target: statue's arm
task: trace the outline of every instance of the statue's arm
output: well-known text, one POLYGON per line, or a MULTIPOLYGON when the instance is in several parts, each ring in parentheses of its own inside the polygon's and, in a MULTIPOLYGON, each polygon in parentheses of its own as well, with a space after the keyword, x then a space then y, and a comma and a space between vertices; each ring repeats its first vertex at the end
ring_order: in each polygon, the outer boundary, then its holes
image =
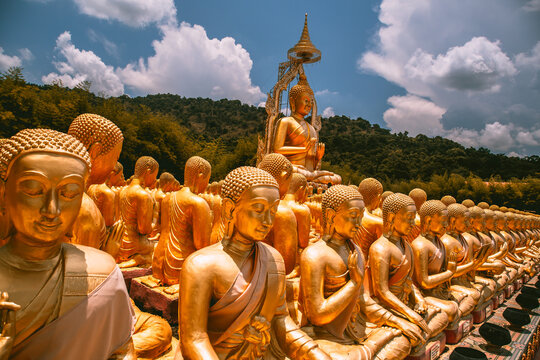
POLYGON ((185 359, 196 360, 217 360, 219 359, 212 346, 207 333, 207 326, 208 312, 212 295, 214 276, 212 269, 208 269, 208 258, 195 254, 187 258, 183 265, 180 275, 180 290, 179 315, 180 331, 179 331, 182 354, 185 359))
POLYGON ((391 252, 383 246, 374 246, 372 245, 369 252, 368 262, 371 269, 372 283, 377 287, 376 296, 382 303, 392 309, 394 309, 408 318, 412 321, 416 316, 416 314, 390 291, 388 283, 391 258, 391 252))
POLYGON ((210 208, 205 199, 199 198, 197 202, 194 205, 192 209, 193 223, 193 237, 194 245, 196 249, 200 249, 209 245, 210 245, 210 241, 213 222, 212 215, 210 208))
POLYGON ((140 234, 149 235, 152 231, 152 224, 154 203, 152 197, 147 193, 143 190, 139 195, 137 203, 137 220, 138 230, 140 234))
POLYGON ((414 272, 414 277, 417 284, 424 289, 431 289, 451 279, 453 275, 453 271, 447 270, 437 274, 429 275, 428 269, 429 261, 429 249, 421 242, 417 240, 413 241, 412 246, 415 261, 414 272))
POLYGON ((333 320, 352 302, 356 301, 357 290, 360 285, 356 283, 351 279, 343 287, 327 298, 325 298, 323 292, 326 263, 324 254, 320 254, 317 247, 309 247, 301 254, 300 268, 302 276, 301 289, 303 293, 305 308, 310 322, 315 325, 320 326, 327 324, 333 320))

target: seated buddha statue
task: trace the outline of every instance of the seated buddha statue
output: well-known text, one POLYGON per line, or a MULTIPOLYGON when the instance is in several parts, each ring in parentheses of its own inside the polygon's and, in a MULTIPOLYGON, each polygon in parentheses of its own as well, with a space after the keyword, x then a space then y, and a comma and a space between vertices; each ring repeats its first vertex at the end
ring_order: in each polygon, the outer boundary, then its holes
POLYGON ((78 216, 90 168, 90 157, 84 145, 70 135, 47 129, 26 129, 11 137, 1 149, 0 164, 0 202, 9 214, 14 229, 9 242, 0 249, 0 293, 7 292, 9 299, 4 293, 0 299, 0 314, 17 310, 14 314, 8 316, 11 335, 7 342, 3 330, 0 336, 0 353, 11 359, 136 359, 131 338, 134 315, 122 275, 111 256, 92 247, 66 243, 62 240, 78 216))
POLYGON ((152 264, 152 273, 154 278, 160 281, 160 283, 168 286, 177 285, 172 288, 165 290, 169 293, 178 293, 179 274, 185 259, 193 252, 209 245, 212 227, 212 214, 207 202, 201 197, 197 195, 206 189, 211 173, 211 165, 203 158, 195 156, 188 159, 185 166, 184 175, 184 186, 181 190, 168 194, 162 202, 161 222, 162 230, 160 239, 155 249, 152 264))
POLYGON ((119 196, 121 218, 124 224, 124 229, 119 250, 116 259, 120 268, 125 268, 138 266, 147 267, 151 266, 154 244, 147 238, 152 231, 154 201, 152 195, 145 189, 146 185, 155 183, 159 167, 157 161, 151 157, 147 156, 141 156, 136 163, 133 178, 129 185, 123 188, 119 196))
MULTIPOLYGON (((94 114, 80 114, 70 125, 68 133, 80 141, 87 149, 91 159, 92 166, 88 180, 86 184, 87 188, 104 183, 114 168, 120 155, 123 142, 123 135, 120 129, 111 121, 101 116, 94 114)), ((80 213, 73 227, 72 233, 67 238, 69 242, 104 249, 107 245, 107 224, 99 208, 93 200, 85 193, 83 197, 80 213)), ((113 216, 108 215, 107 222, 111 224, 113 216)))
POLYGON ((515 254, 515 245, 514 238, 506 231, 507 227, 507 222, 505 213, 495 209, 494 214, 496 220, 495 222, 496 232, 504 241, 507 247, 507 252, 504 256, 503 261, 506 265, 511 267, 517 270, 517 276, 518 278, 522 276, 525 270, 526 266, 524 263, 524 259, 517 254, 515 254))
POLYGON ((309 243, 311 220, 311 213, 309 207, 305 203, 307 191, 307 179, 301 174, 297 173, 293 173, 289 187, 283 201, 293 212, 296 218, 298 241, 298 247, 299 251, 307 247, 309 243))
POLYGON ((394 193, 394 192, 387 190, 382 193, 380 198, 378 207, 372 213, 377 216, 381 218, 382 218, 382 205, 385 199, 390 195, 394 193))
POLYGON ((300 291, 301 308, 315 335, 315 340, 324 351, 332 355, 333 359, 404 359, 410 352, 410 343, 398 329, 403 328, 404 333, 410 331, 412 336, 422 338, 421 332, 404 319, 393 314, 372 300, 363 287, 364 269, 363 256, 359 247, 352 242, 352 238, 360 225, 364 208, 362 197, 357 190, 343 185, 334 185, 325 192, 322 200, 324 235, 322 240, 310 245, 303 251, 300 262, 301 268, 300 291))
POLYGON ((421 207, 427 200, 427 193, 423 189, 417 188, 413 188, 409 193, 409 197, 411 197, 415 203, 416 208, 417 210, 417 214, 415 220, 415 225, 408 238, 408 241, 412 243, 421 233, 420 224, 420 218, 419 211, 421 207))
POLYGON ((260 169, 251 167, 240 167, 230 172, 226 177, 222 187, 222 219, 227 230, 222 241, 196 251, 185 260, 180 275, 179 330, 182 356, 188 359, 276 359, 275 353, 282 350, 289 359, 311 359, 330 360, 329 356, 320 349, 317 344, 300 329, 289 316, 285 299, 285 269, 282 257, 275 249, 263 242, 271 228, 280 202, 278 184, 270 174, 260 169))
POLYGON ((499 219, 496 217, 495 212, 489 209, 484 209, 485 221, 485 233, 491 241, 490 246, 492 250, 487 260, 501 262, 505 265, 504 275, 508 278, 508 283, 513 283, 517 278, 518 273, 516 269, 511 266, 508 266, 509 263, 506 258, 508 251, 508 245, 504 239, 496 230, 499 219))
POLYGON ((153 194, 154 204, 153 229, 150 235, 150 240, 154 241, 158 241, 161 233, 161 208, 162 200, 165 198, 166 194, 172 191, 175 185, 175 177, 168 172, 163 172, 160 176, 158 182, 158 186, 153 194))
POLYGON ((466 293, 476 302, 477 306, 483 304, 494 295, 494 287, 492 289, 485 284, 475 282, 475 270, 487 259, 487 251, 490 245, 484 245, 484 249, 478 253, 476 258, 473 253, 473 245, 461 235, 467 230, 468 213, 468 209, 461 204, 453 203, 447 206, 448 214, 448 225, 446 233, 440 238, 448 252, 453 252, 456 256, 456 269, 451 281, 450 289, 466 293))
POLYGON ((362 250, 364 257, 368 257, 369 253, 369 249, 372 243, 382 236, 383 232, 383 223, 382 218, 374 213, 374 210, 378 207, 383 190, 382 184, 377 180, 373 178, 365 178, 359 185, 358 189, 363 197, 365 204, 364 214, 361 225, 353 240, 362 250))
MULTIPOLYGON (((286 274, 290 274, 295 268, 298 250, 298 228, 295 214, 287 202, 280 200, 274 222, 274 226, 269 232, 265 242, 275 248, 280 253, 284 260, 285 264, 286 274)), ((279 185, 279 189, 280 199, 283 199, 287 193, 292 177, 293 171, 293 167, 291 163, 285 156, 275 153, 264 155, 264 157, 257 167, 272 175, 279 185)))
MULTIPOLYGON (((469 209, 469 228, 467 232, 462 235, 473 244, 473 251, 476 255, 484 244, 488 244, 490 248, 488 252, 488 256, 493 254, 496 250, 493 245, 491 238, 484 233, 485 229, 485 217, 484 210, 476 206, 471 206, 469 209)), ((500 261, 494 261, 489 259, 489 258, 477 268, 476 281, 486 282, 486 278, 496 282, 496 292, 498 292, 506 287, 509 279, 503 274, 506 268, 504 264, 500 261)))
POLYGON ((366 283, 374 300, 393 313, 409 322, 415 329, 415 334, 422 333, 422 338, 412 337, 406 333, 414 347, 422 346, 427 340, 436 336, 444 330, 449 323, 448 315, 438 307, 429 304, 413 281, 414 263, 413 251, 409 243, 405 240, 414 225, 416 210, 413 199, 398 192, 387 197, 383 205, 384 234, 371 245, 366 272, 366 283))
POLYGON ((520 215, 511 211, 507 211, 507 216, 508 232, 514 237, 516 245, 515 252, 519 253, 523 257, 527 258, 530 263, 533 264, 538 260, 539 255, 534 253, 530 248, 524 235, 521 234, 520 227, 521 222, 520 215))
POLYGON ((470 314, 476 306, 474 298, 468 296, 465 292, 461 292, 455 289, 450 289, 450 282, 456 270, 456 257, 455 253, 448 251, 441 239, 446 232, 448 221, 448 212, 445 205, 440 200, 430 200, 425 202, 419 210, 421 225, 421 233, 411 244, 414 257, 414 281, 424 296, 427 303, 436 306, 446 312, 451 324, 457 324, 461 317, 470 314))
POLYGON ((305 75, 301 73, 298 83, 289 90, 289 100, 291 111, 291 116, 281 118, 276 122, 272 148, 273 152, 281 154, 287 157, 294 167, 295 172, 301 173, 310 181, 326 184, 330 183, 335 184, 341 183, 341 177, 329 171, 324 171, 320 170, 321 160, 324 154, 325 149, 325 145, 319 142, 318 133, 315 129, 305 118, 312 110, 314 94, 308 83, 305 75))

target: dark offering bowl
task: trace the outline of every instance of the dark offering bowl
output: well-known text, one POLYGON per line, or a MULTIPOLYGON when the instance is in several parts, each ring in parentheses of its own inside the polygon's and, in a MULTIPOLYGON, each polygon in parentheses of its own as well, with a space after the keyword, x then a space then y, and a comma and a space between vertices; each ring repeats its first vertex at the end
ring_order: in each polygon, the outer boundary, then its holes
POLYGON ((530 286, 523 286, 521 289, 521 293, 537 297, 538 298, 540 298, 540 289, 530 286))
POLYGON ((479 329, 480 334, 489 344, 497 346, 503 346, 509 344, 511 341, 511 336, 509 330, 500 326, 496 325, 492 323, 486 322, 479 329))
POLYGON ((535 285, 536 287, 540 289, 540 280, 536 282, 535 285))
POLYGON ((520 328, 521 327, 530 323, 531 319, 530 320, 530 316, 527 311, 511 307, 508 307, 503 313, 503 317, 514 327, 520 328))
POLYGON ((521 292, 518 296, 517 294, 515 301, 524 309, 531 310, 537 308, 539 305, 538 298, 534 296, 529 295, 525 293, 521 292))
POLYGON ((449 360, 487 360, 487 358, 486 354, 480 351, 471 348, 461 347, 456 347, 450 355, 449 360))

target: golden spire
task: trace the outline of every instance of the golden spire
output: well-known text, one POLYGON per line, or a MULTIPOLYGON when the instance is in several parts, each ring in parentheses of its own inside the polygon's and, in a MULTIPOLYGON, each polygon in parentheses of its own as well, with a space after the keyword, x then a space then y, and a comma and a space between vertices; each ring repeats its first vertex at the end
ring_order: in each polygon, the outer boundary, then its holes
POLYGON ((304 63, 313 63, 319 61, 321 58, 321 51, 316 48, 311 42, 308 30, 307 19, 307 14, 306 12, 304 27, 299 41, 293 48, 289 49, 287 55, 290 60, 296 61, 304 63))

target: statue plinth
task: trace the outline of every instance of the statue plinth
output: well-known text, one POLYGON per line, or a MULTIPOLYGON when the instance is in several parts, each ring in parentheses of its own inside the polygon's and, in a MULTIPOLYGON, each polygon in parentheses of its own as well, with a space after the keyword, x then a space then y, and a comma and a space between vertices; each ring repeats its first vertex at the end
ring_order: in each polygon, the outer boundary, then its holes
POLYGON ((178 325, 178 293, 173 295, 165 293, 164 291, 167 287, 158 286, 158 287, 151 288, 142 282, 149 280, 151 282, 150 275, 132 279, 131 286, 129 293, 131 298, 145 310, 143 311, 149 311, 162 317, 172 325, 178 325))
POLYGON ((444 331, 446 335, 446 344, 456 344, 460 342, 462 338, 466 336, 470 331, 472 327, 473 323, 473 315, 468 315, 461 318, 461 320, 457 323, 453 329, 447 329, 444 331))
POLYGON ((490 299, 481 304, 477 305, 477 307, 472 313, 473 318, 473 322, 476 324, 484 322, 487 317, 490 316, 493 310, 493 303, 492 299, 490 299))
POLYGON ((412 349, 416 351, 410 354, 405 360, 428 360, 437 359, 444 350, 446 343, 446 336, 444 332, 443 332, 437 336, 430 339, 421 347, 417 349, 412 349))
POLYGON ((147 268, 137 267, 132 267, 128 268, 120 269, 124 278, 128 292, 130 291, 131 284, 133 279, 153 274, 152 273, 152 269, 151 267, 147 268))

